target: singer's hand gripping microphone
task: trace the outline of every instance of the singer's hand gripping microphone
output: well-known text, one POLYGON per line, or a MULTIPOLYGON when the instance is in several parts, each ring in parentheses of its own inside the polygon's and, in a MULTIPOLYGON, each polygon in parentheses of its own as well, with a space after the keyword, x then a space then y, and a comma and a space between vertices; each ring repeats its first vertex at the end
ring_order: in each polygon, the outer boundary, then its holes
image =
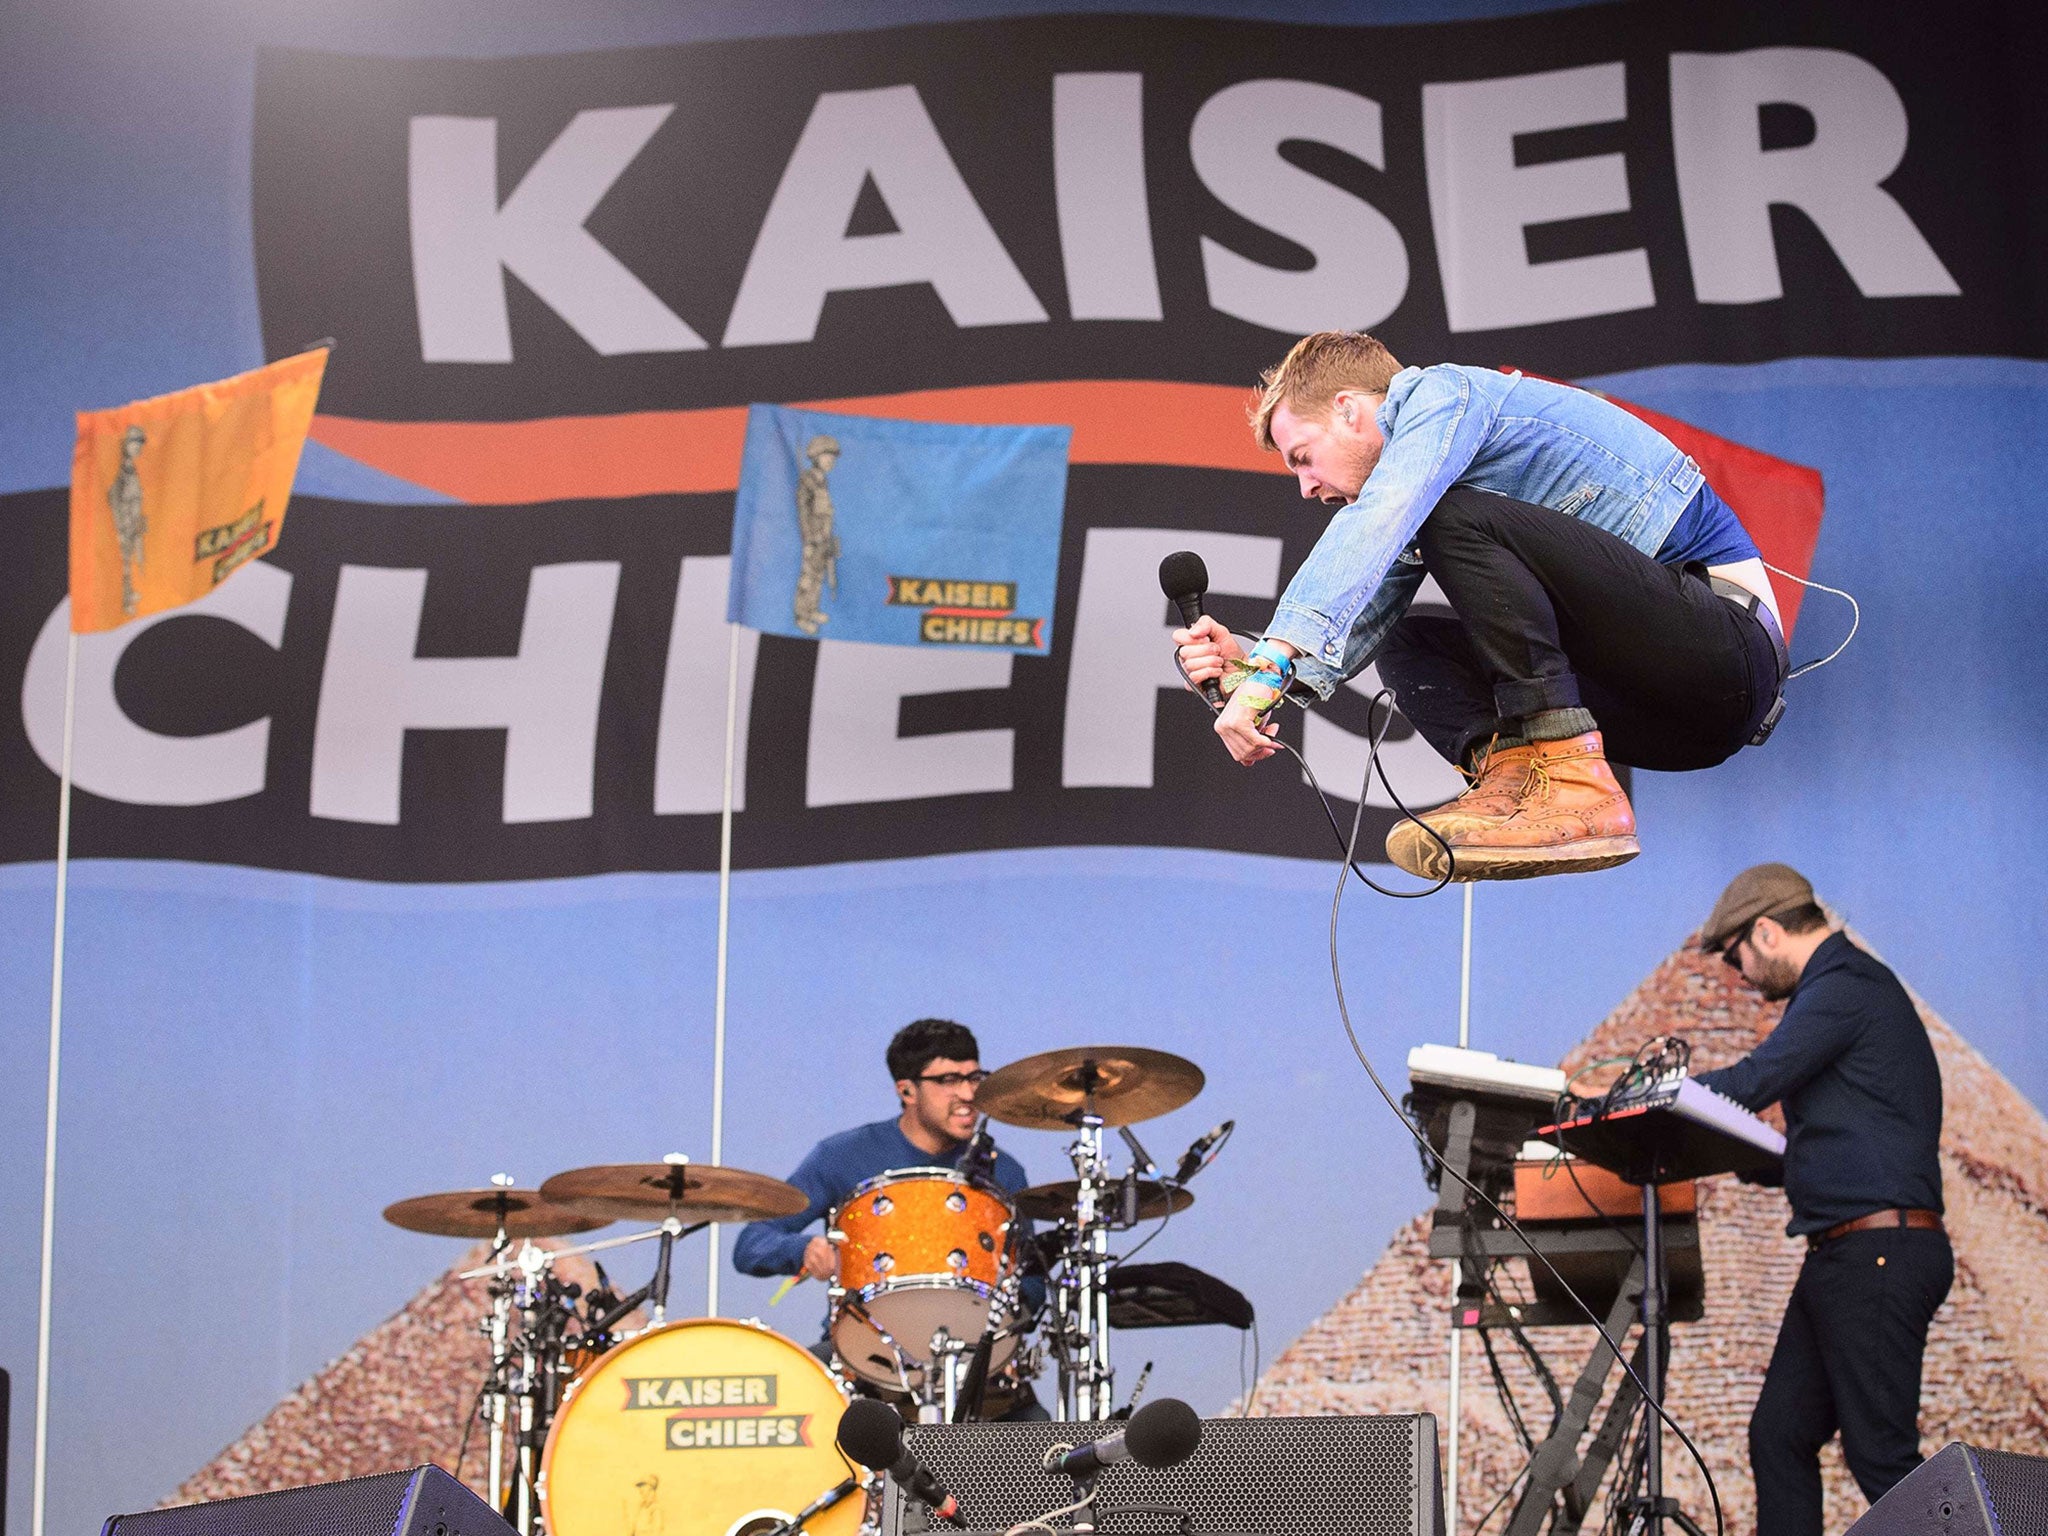
MULTIPOLYGON (((1193 551, 1179 551, 1166 555, 1158 570, 1163 593, 1177 604, 1185 627, 1191 627, 1204 614, 1203 601, 1209 580, 1205 562, 1193 551)), ((1202 694, 1212 705, 1221 706, 1222 696, 1216 681, 1212 679, 1200 684, 1202 694)))

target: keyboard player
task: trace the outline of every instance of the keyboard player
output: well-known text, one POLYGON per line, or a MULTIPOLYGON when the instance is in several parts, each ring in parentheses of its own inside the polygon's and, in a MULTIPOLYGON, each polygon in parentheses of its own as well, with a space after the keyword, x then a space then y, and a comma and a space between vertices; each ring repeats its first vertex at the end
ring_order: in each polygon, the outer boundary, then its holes
POLYGON ((1941 1082, 1931 1043, 1905 990, 1887 967, 1829 927, 1808 880, 1787 865, 1773 863, 1746 869, 1724 891, 1701 932, 1702 948, 1721 957, 1767 998, 1788 1003, 1777 1026, 1749 1057, 1698 1080, 1752 1111, 1781 1103, 1787 1132, 1782 1181, 1792 1210, 1787 1233, 1804 1238, 1808 1248, 1749 1424, 1749 1451, 1756 1485, 1759 1536, 1820 1536, 1823 1526, 1819 1450, 1839 1428, 1846 1464, 1873 1503, 1921 1461, 1917 1412, 1928 1323, 1952 1285, 1953 1258, 1943 1226, 1938 1142, 1942 1112, 1941 1082))

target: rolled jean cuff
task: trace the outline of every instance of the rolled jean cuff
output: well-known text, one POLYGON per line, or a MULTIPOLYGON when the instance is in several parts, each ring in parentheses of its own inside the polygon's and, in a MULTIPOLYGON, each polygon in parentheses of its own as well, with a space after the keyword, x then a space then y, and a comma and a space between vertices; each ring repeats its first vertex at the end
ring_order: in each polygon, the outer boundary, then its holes
POLYGON ((1574 709, 1583 706, 1576 677, 1569 672, 1554 677, 1496 682, 1493 689, 1497 714, 1504 721, 1517 721, 1529 715, 1550 710, 1574 709))

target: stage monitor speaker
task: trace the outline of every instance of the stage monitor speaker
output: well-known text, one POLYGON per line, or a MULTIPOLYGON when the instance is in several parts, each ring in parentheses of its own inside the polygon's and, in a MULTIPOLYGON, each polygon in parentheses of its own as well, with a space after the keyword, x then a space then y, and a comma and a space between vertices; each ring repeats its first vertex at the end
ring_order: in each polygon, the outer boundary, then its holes
POLYGON ((1952 1441, 1904 1477, 1850 1528, 1849 1536, 2048 1536, 2048 1458, 1980 1448, 1952 1441))
POLYGON ((102 1536, 511 1536, 513 1528, 467 1487, 437 1466, 424 1465, 411 1469, 236 1498, 111 1517, 103 1525, 102 1536))
MULTIPOLYGON (((1204 1421, 1202 1442, 1190 1458, 1167 1470, 1149 1470, 1127 1459, 1106 1466, 1097 1486, 1105 1536, 1444 1536, 1435 1416, 1230 1418, 1204 1421), (1161 1506, 1185 1513, 1185 1521, 1160 1512, 1161 1506)), ((1044 1470, 1044 1454, 1054 1444, 1084 1445, 1124 1428, 1117 1422, 1039 1422, 909 1426, 904 1443, 960 1503, 955 1521, 929 1523, 930 1532, 996 1536, 1074 1501, 1073 1479, 1044 1470)), ((927 1526, 928 1510, 891 1480, 884 1494, 881 1536, 907 1536, 927 1526)))

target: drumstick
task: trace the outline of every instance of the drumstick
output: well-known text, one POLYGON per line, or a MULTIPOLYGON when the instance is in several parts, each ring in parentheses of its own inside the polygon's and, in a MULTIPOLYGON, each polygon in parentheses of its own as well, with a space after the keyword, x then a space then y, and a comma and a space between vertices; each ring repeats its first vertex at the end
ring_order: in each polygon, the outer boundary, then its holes
POLYGON ((777 1305, 791 1290, 806 1277, 800 1272, 785 1279, 772 1295, 768 1304, 771 1308, 777 1305))

